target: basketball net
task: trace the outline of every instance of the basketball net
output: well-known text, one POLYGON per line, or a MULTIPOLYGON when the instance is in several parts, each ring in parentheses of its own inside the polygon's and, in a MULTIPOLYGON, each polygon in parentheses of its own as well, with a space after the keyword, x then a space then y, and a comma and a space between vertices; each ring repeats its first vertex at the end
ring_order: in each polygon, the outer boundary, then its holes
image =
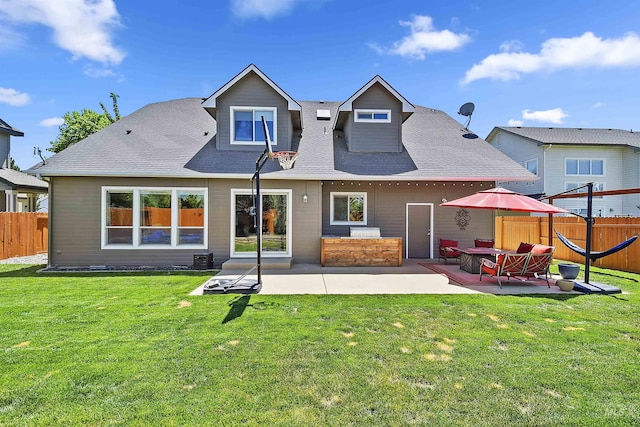
POLYGON ((273 152, 270 158, 277 158, 281 167, 286 170, 291 169, 298 156, 298 153, 293 151, 281 151, 277 152, 273 152))

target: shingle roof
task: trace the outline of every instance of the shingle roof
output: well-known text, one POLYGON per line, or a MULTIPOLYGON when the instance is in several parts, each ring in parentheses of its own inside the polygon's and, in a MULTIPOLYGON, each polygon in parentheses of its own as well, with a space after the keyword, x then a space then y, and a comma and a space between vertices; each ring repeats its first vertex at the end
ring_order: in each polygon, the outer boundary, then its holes
POLYGON ((48 187, 48 183, 42 180, 28 174, 8 168, 0 168, 0 181, 15 189, 33 189, 38 190, 38 189, 46 191, 48 187))
POLYGON ((14 136, 21 136, 19 137, 25 136, 23 132, 15 128, 14 128, 7 123, 1 119, 0 120, 0 133, 7 133, 14 136))
POLYGON ((543 144, 597 145, 605 145, 626 146, 640 148, 640 132, 633 132, 632 130, 612 129, 584 128, 522 127, 495 127, 487 138, 491 140, 491 136, 498 129, 531 139, 543 144))
MULTIPOLYGON (((481 138, 469 139, 469 134, 459 123, 442 111, 416 106, 416 112, 403 123, 403 153, 352 153, 347 151, 344 140, 334 136, 330 121, 316 119, 317 108, 330 110, 333 119, 341 102, 297 101, 302 107, 304 127, 301 138, 294 140, 292 149, 299 152, 299 156, 292 170, 281 170, 276 162, 268 162, 263 172, 271 178, 280 179, 372 179, 453 180, 535 180, 534 176, 481 138)), ((29 172, 43 175, 108 176, 208 177, 246 177, 253 173, 258 152, 217 150, 215 142, 216 122, 204 109, 199 98, 188 98, 148 105, 48 159, 45 165, 36 165, 29 172)))

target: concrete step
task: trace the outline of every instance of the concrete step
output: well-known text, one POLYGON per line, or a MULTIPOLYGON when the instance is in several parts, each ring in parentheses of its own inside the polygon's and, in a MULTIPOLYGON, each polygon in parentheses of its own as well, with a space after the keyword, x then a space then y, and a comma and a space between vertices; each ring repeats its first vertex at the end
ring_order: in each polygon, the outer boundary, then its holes
MULTIPOLYGON (((248 270, 256 265, 256 258, 232 258, 222 264, 222 270, 248 270)), ((261 258, 261 269, 291 269, 292 258, 261 258)))

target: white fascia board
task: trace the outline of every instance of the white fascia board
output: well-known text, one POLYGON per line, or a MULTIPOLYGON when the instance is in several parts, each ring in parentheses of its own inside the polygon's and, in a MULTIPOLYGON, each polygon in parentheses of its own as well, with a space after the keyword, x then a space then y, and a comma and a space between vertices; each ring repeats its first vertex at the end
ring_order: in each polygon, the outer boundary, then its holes
POLYGON ((301 111, 301 106, 283 90, 269 78, 253 64, 251 64, 223 86, 206 99, 201 105, 205 108, 216 108, 216 99, 250 72, 253 71, 288 102, 288 111, 301 111))
POLYGON ((379 83, 402 103, 402 113, 411 113, 415 112, 415 107, 390 85, 380 76, 377 75, 373 78, 348 99, 340 105, 338 111, 352 111, 353 109, 352 103, 365 92, 375 83, 379 83))

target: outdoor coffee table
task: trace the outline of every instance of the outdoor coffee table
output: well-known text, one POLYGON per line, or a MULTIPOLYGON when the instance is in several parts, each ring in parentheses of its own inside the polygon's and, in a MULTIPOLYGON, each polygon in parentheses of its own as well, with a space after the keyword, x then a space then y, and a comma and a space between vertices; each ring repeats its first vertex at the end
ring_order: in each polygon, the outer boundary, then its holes
POLYGON ((501 253, 503 251, 491 248, 477 248, 472 248, 458 249, 461 253, 460 258, 460 269, 473 274, 478 274, 480 271, 480 267, 483 258, 493 258, 497 254, 501 253))

